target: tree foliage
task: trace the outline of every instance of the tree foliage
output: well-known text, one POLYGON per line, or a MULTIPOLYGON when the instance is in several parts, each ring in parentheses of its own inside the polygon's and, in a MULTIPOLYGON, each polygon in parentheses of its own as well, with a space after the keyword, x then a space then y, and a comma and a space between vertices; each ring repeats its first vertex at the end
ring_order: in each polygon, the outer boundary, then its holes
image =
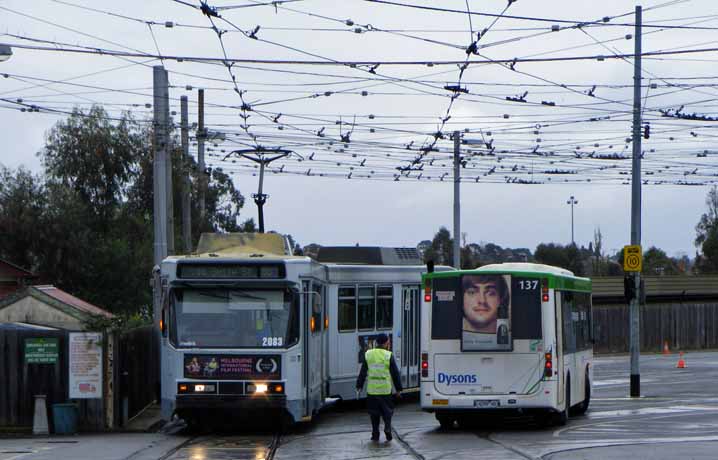
MULTIPOLYGON (((102 108, 94 107, 85 113, 76 109, 68 118, 57 123, 48 133, 45 147, 40 153, 45 175, 37 176, 21 168, 15 171, 0 166, 0 257, 31 269, 40 275, 42 279, 115 313, 132 314, 151 303, 151 295, 148 281, 153 263, 153 150, 150 123, 140 123, 126 113, 113 122, 102 108)), ((245 200, 228 175, 219 169, 199 171, 195 162, 189 160, 192 195, 192 233, 195 245, 201 231, 240 231, 254 228, 254 221, 239 222, 239 214, 245 200), (197 196, 200 173, 208 175, 205 218, 200 220, 197 196)), ((175 248, 181 248, 181 169, 177 154, 173 163, 173 197, 175 221, 175 248)))
POLYGON ((431 246, 425 251, 424 258, 425 262, 432 261, 437 265, 442 265, 453 266, 453 240, 448 229, 442 226, 432 240, 431 246))
POLYGON ((707 212, 702 215, 696 227, 696 232, 695 245, 701 250, 702 254, 698 259, 697 265, 700 270, 706 272, 718 272, 718 187, 713 186, 708 193, 706 200, 707 212))
POLYGON ((564 246, 559 244, 551 243, 545 244, 543 243, 538 245, 534 253, 534 258, 536 262, 559 267, 572 271, 577 276, 585 276, 584 260, 588 260, 585 256, 589 252, 586 250, 581 250, 574 244, 564 246))

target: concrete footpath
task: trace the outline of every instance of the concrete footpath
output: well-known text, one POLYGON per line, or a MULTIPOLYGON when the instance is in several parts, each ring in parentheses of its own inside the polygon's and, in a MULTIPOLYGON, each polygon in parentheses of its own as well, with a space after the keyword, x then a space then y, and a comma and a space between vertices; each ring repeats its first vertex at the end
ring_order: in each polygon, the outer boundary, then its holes
POLYGON ((0 460, 55 460, 59 459, 90 460, 155 460, 174 451, 190 438, 176 435, 167 435, 159 433, 104 433, 102 434, 83 434, 71 436, 32 437, 24 438, 0 438, 0 460))

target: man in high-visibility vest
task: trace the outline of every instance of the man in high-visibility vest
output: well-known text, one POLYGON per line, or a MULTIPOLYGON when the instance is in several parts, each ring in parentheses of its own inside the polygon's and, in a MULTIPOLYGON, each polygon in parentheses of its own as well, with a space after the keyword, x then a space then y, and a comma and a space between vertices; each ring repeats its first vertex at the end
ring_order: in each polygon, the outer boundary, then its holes
POLYGON ((384 419, 384 430, 387 442, 392 440, 391 419, 393 414, 394 404, 392 397, 392 381, 395 392, 395 396, 399 399, 402 389, 399 371, 391 351, 387 350, 390 346, 388 336, 382 333, 376 337, 377 347, 366 351, 356 386, 359 393, 367 380, 367 407, 372 425, 372 432, 371 441, 379 441, 379 432, 380 418, 384 419))

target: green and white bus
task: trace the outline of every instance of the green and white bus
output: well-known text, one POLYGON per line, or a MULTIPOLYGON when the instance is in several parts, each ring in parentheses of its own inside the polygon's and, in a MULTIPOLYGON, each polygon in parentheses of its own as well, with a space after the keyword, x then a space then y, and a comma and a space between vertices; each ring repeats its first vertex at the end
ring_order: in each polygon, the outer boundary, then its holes
POLYGON ((427 273, 422 280, 424 290, 421 329, 421 369, 420 396, 422 411, 433 412, 443 428, 469 421, 476 416, 504 412, 536 414, 540 421, 564 425, 570 414, 583 414, 588 408, 591 396, 593 351, 591 289, 591 279, 576 276, 568 270, 546 265, 526 263, 506 263, 483 266, 478 269, 427 273))

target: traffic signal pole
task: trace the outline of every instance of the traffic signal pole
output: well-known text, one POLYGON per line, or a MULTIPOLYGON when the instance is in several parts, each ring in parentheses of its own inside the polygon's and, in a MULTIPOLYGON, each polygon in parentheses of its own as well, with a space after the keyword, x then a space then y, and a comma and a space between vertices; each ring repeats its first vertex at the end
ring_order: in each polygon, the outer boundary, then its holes
MULTIPOLYGON (((631 245, 640 245, 641 241, 641 80, 641 36, 642 6, 635 6, 635 44, 634 67, 634 87, 632 161, 632 189, 631 212, 631 245)), ((630 303, 630 397, 640 397, 640 372, 639 368, 640 350, 640 322, 639 309, 640 287, 640 271, 635 271, 633 275, 634 286, 633 293, 630 303)))

